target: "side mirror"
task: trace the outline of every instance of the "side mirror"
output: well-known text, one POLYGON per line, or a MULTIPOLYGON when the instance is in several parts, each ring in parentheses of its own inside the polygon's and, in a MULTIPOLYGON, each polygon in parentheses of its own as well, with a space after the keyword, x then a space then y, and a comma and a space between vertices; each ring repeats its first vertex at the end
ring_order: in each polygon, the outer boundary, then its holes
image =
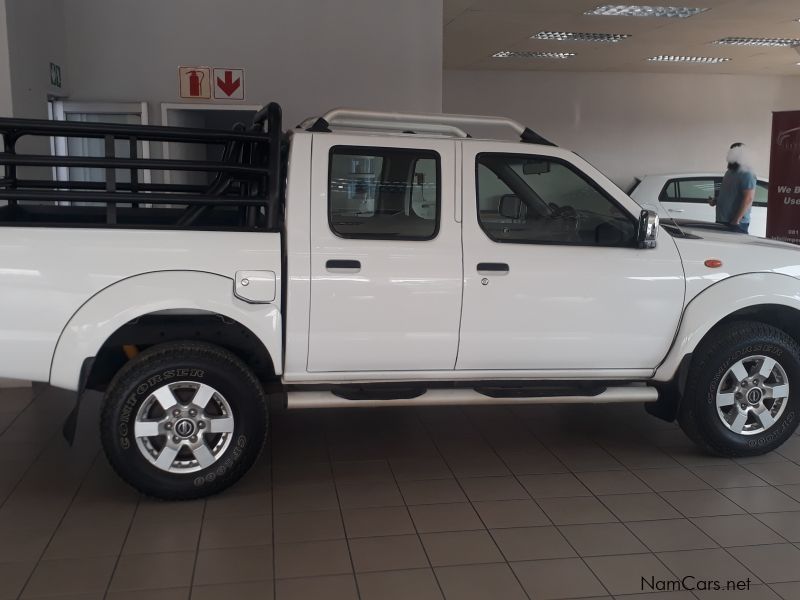
POLYGON ((659 227, 659 217, 656 212, 648 210, 642 210, 640 214, 636 238, 637 244, 639 248, 655 248, 659 227))
POLYGON ((521 218, 522 212, 522 203, 516 195, 508 194, 502 196, 499 203, 498 211, 501 216, 508 219, 517 220, 521 218))

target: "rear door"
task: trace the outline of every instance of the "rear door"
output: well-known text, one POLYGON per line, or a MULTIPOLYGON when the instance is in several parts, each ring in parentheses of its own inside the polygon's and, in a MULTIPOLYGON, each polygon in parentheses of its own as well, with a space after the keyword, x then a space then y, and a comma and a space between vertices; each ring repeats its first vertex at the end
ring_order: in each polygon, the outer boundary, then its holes
POLYGON ((462 288, 461 225, 455 221, 455 141, 396 137, 373 138, 380 143, 369 145, 370 137, 318 133, 313 139, 311 211, 311 295, 308 370, 314 372, 453 370, 456 359, 462 288))

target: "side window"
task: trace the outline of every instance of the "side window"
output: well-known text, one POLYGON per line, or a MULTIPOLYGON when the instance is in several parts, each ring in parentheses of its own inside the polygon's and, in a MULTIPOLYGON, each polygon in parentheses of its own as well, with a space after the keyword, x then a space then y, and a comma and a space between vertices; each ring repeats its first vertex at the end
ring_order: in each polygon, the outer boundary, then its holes
POLYGON ((342 146, 331 148, 330 156, 328 206, 330 228, 335 234, 345 238, 426 240, 434 238, 438 232, 441 200, 440 185, 440 158, 437 152, 421 150, 342 146))
POLYGON ((761 207, 767 207, 768 201, 768 186, 766 182, 758 181, 755 191, 755 195, 753 205, 761 207))
POLYGON ((684 202, 707 203, 709 198, 714 197, 718 194, 722 180, 715 181, 712 177, 705 179, 689 179, 677 181, 680 201, 684 202))
POLYGON ((574 244, 578 245, 631 246, 635 238, 635 219, 571 165, 555 158, 487 153, 478 155, 476 168, 478 212, 479 223, 489 238, 497 242, 574 244))
POLYGON ((678 201, 677 180, 671 180, 666 183, 660 195, 660 201, 665 202, 674 202, 678 201))

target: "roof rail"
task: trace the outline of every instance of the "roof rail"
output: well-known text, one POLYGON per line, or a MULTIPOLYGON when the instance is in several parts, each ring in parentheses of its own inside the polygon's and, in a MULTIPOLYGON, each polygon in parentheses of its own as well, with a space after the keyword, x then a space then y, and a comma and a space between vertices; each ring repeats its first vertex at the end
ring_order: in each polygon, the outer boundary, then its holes
POLYGON ((330 111, 321 117, 308 119, 302 122, 298 127, 315 132, 330 132, 329 126, 336 126, 356 128, 383 129, 407 132, 444 134, 466 138, 471 137, 464 128, 472 125, 502 127, 510 128, 520 136, 522 142, 546 145, 555 145, 530 129, 511 119, 504 117, 425 113, 402 113, 338 108, 330 111))

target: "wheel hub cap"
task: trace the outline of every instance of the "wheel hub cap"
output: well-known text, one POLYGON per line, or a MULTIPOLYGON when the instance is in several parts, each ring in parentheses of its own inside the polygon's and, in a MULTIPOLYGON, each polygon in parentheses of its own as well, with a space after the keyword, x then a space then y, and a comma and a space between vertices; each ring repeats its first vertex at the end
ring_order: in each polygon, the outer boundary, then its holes
POLYGON ((735 433, 742 435, 753 435, 761 433, 772 427, 784 412, 789 396, 789 384, 786 370, 773 358, 761 355, 754 355, 743 359, 730 366, 721 379, 717 390, 716 401, 718 416, 726 427, 735 433))
POLYGON ((212 466, 226 451, 232 440, 235 422, 231 406, 220 392, 206 384, 190 381, 180 381, 157 388, 141 404, 135 418, 134 433, 138 449, 148 462, 160 469, 172 473, 192 473, 212 466))

